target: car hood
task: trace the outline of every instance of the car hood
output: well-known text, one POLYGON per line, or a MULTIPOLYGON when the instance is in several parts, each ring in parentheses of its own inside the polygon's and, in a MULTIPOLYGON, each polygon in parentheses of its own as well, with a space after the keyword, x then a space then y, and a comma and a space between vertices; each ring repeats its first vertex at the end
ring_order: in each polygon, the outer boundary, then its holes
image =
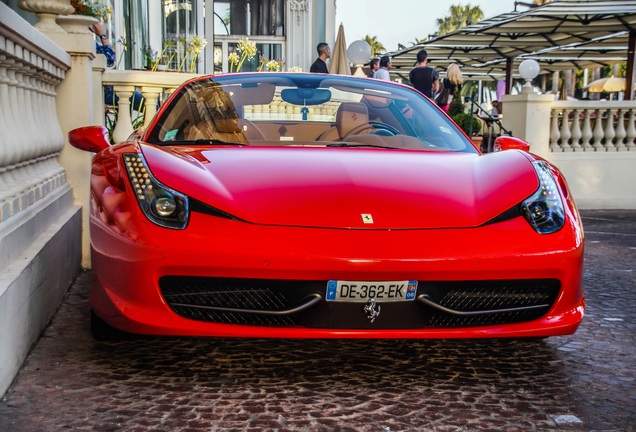
POLYGON ((531 195, 538 187, 537 177, 526 154, 512 150, 485 155, 445 152, 429 152, 358 148, 343 149, 295 147, 287 148, 257 148, 251 147, 205 148, 141 146, 151 172, 160 182, 203 203, 250 223, 291 226, 371 229, 445 228, 478 226, 487 222, 531 195))

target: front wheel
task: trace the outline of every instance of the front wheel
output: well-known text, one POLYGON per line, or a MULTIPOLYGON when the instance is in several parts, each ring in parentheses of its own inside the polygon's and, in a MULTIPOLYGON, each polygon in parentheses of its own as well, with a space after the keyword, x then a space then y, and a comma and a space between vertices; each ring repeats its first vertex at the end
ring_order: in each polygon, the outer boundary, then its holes
POLYGON ((98 316, 92 309, 91 312, 91 331, 94 339, 101 341, 113 341, 130 339, 133 335, 132 334, 118 329, 111 326, 105 321, 98 316))

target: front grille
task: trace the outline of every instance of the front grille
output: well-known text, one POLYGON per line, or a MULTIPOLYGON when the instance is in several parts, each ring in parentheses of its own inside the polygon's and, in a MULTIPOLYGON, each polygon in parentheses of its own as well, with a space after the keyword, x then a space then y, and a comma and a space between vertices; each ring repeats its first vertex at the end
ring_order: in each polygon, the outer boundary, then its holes
POLYGON ((265 280, 167 276, 161 278, 159 283, 162 294, 167 302, 176 313, 189 319, 211 322, 236 324, 270 326, 295 326, 296 322, 293 315, 268 315, 244 312, 248 311, 278 311, 292 308, 313 290, 306 287, 310 282, 294 281, 273 281, 265 280), (234 309, 238 311, 227 311, 218 309, 234 309))
POLYGON ((303 304, 312 296, 324 299, 327 281, 300 281, 168 276, 160 278, 159 285, 163 296, 175 313, 190 319, 208 322, 246 325, 318 328, 367 329, 394 329, 451 328, 515 323, 535 320, 546 314, 554 303, 560 290, 560 281, 552 279, 494 281, 466 281, 442 282, 420 281, 415 301, 382 303, 382 317, 371 324, 362 311, 365 303, 330 302, 322 300, 300 312, 292 313, 279 313, 303 304))
POLYGON ((501 324, 521 322, 537 319, 546 314, 555 302, 560 289, 559 281, 551 279, 537 280, 485 281, 424 283, 423 291, 436 303, 446 308, 461 312, 491 312, 479 314, 452 314, 436 310, 430 316, 428 322, 429 326, 444 327, 457 327, 501 324))

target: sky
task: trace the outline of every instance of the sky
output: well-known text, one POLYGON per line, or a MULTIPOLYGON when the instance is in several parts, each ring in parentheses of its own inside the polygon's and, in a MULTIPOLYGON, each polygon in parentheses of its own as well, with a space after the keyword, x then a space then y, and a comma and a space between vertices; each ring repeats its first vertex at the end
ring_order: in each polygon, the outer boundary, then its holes
MULTIPOLYGON (((376 36, 378 41, 382 43, 387 51, 396 51, 399 43, 409 47, 414 43, 416 38, 424 39, 437 30, 437 18, 443 18, 449 15, 449 9, 451 5, 464 5, 479 6, 484 13, 484 18, 489 18, 496 15, 514 10, 514 0, 343 0, 336 0, 336 34, 341 23, 343 24, 347 46, 356 40, 363 39, 367 35, 376 36)), ((527 10, 522 6, 518 6, 518 11, 527 10)))

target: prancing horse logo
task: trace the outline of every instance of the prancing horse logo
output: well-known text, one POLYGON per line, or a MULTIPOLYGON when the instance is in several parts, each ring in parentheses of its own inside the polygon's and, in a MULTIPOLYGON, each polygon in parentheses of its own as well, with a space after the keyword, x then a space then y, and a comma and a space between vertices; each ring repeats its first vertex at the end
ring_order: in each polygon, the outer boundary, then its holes
POLYGON ((376 302, 375 299, 371 299, 365 304, 364 308, 364 312, 367 314, 367 319, 369 319, 371 323, 373 323, 375 319, 379 316, 381 308, 376 302))

